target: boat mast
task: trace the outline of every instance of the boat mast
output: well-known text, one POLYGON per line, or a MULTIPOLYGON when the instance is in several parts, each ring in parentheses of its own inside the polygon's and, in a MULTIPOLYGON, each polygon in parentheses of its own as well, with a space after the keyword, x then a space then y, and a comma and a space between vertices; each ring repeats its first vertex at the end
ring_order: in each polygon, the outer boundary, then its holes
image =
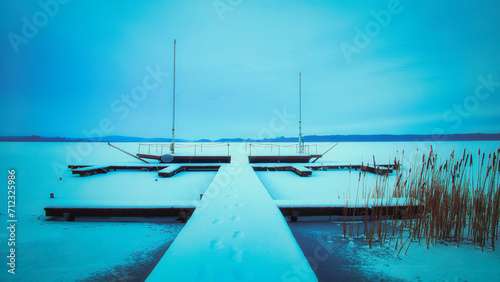
POLYGON ((173 74, 173 114, 172 123, 173 121, 172 128, 172 143, 170 149, 170 150, 172 154, 175 153, 175 89, 176 91, 175 82, 175 78, 176 54, 176 41, 174 38, 174 55, 173 74))
POLYGON ((303 144, 301 126, 301 73, 299 73, 299 145, 298 143, 299 149, 299 153, 303 153, 303 144))

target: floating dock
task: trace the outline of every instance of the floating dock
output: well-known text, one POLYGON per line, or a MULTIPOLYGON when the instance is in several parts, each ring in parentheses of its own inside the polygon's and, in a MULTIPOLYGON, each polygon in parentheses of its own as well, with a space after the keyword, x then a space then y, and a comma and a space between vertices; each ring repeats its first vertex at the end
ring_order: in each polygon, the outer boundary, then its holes
POLYGON ((341 170, 345 169, 350 170, 359 170, 379 175, 387 175, 391 173, 395 170, 399 168, 399 164, 386 164, 374 166, 366 165, 362 165, 328 164, 302 163, 293 165, 283 164, 269 163, 264 164, 251 164, 255 171, 292 171, 296 173, 301 176, 308 176, 312 173, 303 173, 299 171, 304 169, 296 169, 299 167, 305 168, 305 169, 313 171, 318 170, 341 170))
POLYGON ((256 155, 248 156, 249 163, 309 163, 312 159, 316 159, 321 157, 323 155, 307 155, 302 154, 298 155, 256 155))
MULTIPOLYGON (((178 155, 174 155, 176 154, 172 155, 173 159, 173 160, 168 163, 230 163, 231 159, 231 156, 198 156, 178 155)), ((152 159, 157 160, 161 162, 161 157, 163 157, 159 155, 145 154, 138 153, 137 156, 144 159, 152 159)))
POLYGON ((184 164, 180 165, 172 164, 132 164, 134 165, 126 164, 117 164, 105 166, 83 165, 68 165, 68 168, 72 170, 72 174, 77 174, 82 177, 89 176, 97 174, 105 174, 111 171, 124 170, 152 171, 159 171, 159 177, 170 177, 182 171, 218 171, 221 165, 220 163, 204 163, 202 164, 184 164), (173 169, 175 173, 169 173, 167 172, 173 169))
POLYGON ((218 171, 212 182, 200 200, 179 202, 162 202, 122 206, 111 203, 67 203, 45 207, 46 216, 63 217, 71 221, 78 217, 151 217, 174 216, 187 223, 149 276, 147 281, 164 281, 166 277, 175 281, 222 280, 286 280, 317 281, 316 276, 294 238, 286 222, 286 218, 295 221, 302 216, 363 215, 382 214, 389 215, 398 214, 410 207, 400 199, 393 199, 389 202, 377 199, 361 200, 354 204, 342 201, 273 200, 254 171, 290 171, 301 177, 308 177, 318 170, 358 170, 381 175, 387 175, 400 166, 393 164, 373 166, 362 165, 319 164, 310 162, 317 155, 291 156, 258 156, 234 155, 230 156, 191 156, 187 158, 173 158, 172 162, 152 164, 68 165, 73 174, 84 176, 109 173, 118 170, 156 171, 159 177, 172 177, 184 171, 218 171))
MULTIPOLYGON (((185 201, 173 203, 149 204, 145 206, 138 205, 134 206, 120 206, 91 203, 86 204, 84 203, 56 205, 50 205, 44 208, 46 216, 60 217, 72 222, 77 217, 100 217, 104 218, 115 217, 178 217, 183 221, 189 218, 200 203, 197 201, 185 201)), ((286 200, 274 200, 275 204, 283 216, 288 217, 292 220, 296 220, 301 217, 316 216, 342 216, 346 214, 371 215, 381 210, 384 215, 394 216, 403 214, 409 208, 417 209, 418 205, 414 204, 410 205, 403 201, 387 203, 378 203, 372 200, 366 203, 362 199, 356 204, 347 205, 340 201, 336 202, 320 201, 286 200)))
POLYGON ((239 156, 229 165, 223 165, 208 188, 194 213, 147 279, 147 281, 163 281, 167 278, 173 281, 232 281, 239 280, 272 281, 292 280, 300 277, 301 281, 318 281, 314 273, 292 234, 284 218, 265 188, 244 156, 239 156))
MULTIPOLYGON (((170 177, 182 171, 218 171, 221 165, 220 163, 181 163, 180 165, 176 163, 161 163, 157 164, 136 164, 132 165, 124 164, 117 164, 105 166, 97 165, 70 165, 67 167, 71 169, 73 174, 77 174, 83 177, 98 174, 105 174, 111 171, 124 170, 155 171, 159 171, 159 177, 170 177)), ((344 169, 359 170, 381 175, 386 175, 391 173, 400 166, 396 164, 391 164, 379 165, 375 167, 367 165, 340 165, 324 164, 302 163, 291 164, 275 163, 269 163, 265 164, 250 164, 255 171, 291 171, 300 176, 310 176, 314 170, 337 170, 344 169)))

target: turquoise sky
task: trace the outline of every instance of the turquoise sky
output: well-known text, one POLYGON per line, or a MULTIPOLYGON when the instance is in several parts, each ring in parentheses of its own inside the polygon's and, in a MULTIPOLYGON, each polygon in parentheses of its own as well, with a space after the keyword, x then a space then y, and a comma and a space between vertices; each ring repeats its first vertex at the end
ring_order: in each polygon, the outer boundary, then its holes
POLYGON ((189 139, 233 137, 249 138, 284 136, 296 136, 298 132, 298 72, 302 73, 303 106, 302 113, 304 134, 371 134, 500 133, 500 1, 257 1, 240 0, 194 1, 75 1, 63 0, 19 1, 8 0, 0 2, 0 92, 2 103, 0 135, 33 135, 80 137, 103 134, 145 137, 170 137, 172 120, 172 96, 173 40, 177 40, 177 81, 176 137, 189 139))

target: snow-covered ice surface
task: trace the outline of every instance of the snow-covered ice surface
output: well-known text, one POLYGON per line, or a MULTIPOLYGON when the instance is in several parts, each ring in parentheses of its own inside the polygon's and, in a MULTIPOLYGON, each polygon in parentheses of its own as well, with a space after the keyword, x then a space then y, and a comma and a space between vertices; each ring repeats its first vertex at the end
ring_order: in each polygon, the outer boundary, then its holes
MULTIPOLYGON (((0 231, 0 260, 3 266, 0 272, 0 281, 71 281, 83 279, 108 281, 113 280, 144 280, 184 225, 180 223, 148 222, 72 222, 46 221, 44 206, 68 203, 72 205, 100 204, 157 205, 172 201, 183 201, 194 205, 213 179, 215 172, 181 173, 171 178, 158 178, 157 172, 118 171, 103 175, 96 175, 84 178, 71 174, 67 164, 85 164, 138 163, 138 161, 117 151, 112 151, 105 143, 91 143, 91 149, 83 155, 77 154, 79 143, 0 143, 0 168, 4 173, 6 186, 7 182, 7 170, 16 169, 16 257, 16 275, 8 274, 7 257, 9 255, 7 221, 7 196, 0 201, 0 221, 2 227, 0 231), (55 193, 55 198, 50 200, 49 193, 55 193)), ((137 149, 137 144, 119 144, 132 151, 137 149)))
POLYGON ((205 194, 198 207, 184 228, 149 277, 147 281, 164 281, 168 279, 175 281, 272 281, 316 281, 316 277, 305 258, 280 212, 248 163, 248 157, 243 154, 233 154, 231 164, 224 164, 205 194))
MULTIPOLYGON (((179 232, 184 224, 176 223, 163 224, 155 223, 88 222, 63 222, 45 221, 36 216, 23 216, 18 218, 16 242, 16 275, 7 272, 6 259, 7 253, 5 232, 2 232, 2 258, 4 262, 0 276, 0 281, 69 281, 82 280, 93 281, 144 280, 179 232)), ((0 220, 6 223, 6 216, 2 213, 0 220)))
MULTIPOLYGON (((295 173, 287 171, 276 171, 266 172, 260 171, 256 172, 260 179, 268 190, 273 199, 278 200, 319 200, 335 202, 343 202, 346 198, 355 201, 358 192, 358 199, 362 198, 363 193, 368 194, 371 188, 375 187, 376 180, 383 177, 367 173, 365 176, 367 184, 365 190, 362 185, 358 185, 358 172, 353 170, 350 174, 348 170, 335 170, 333 171, 313 171, 312 175, 308 177, 298 177, 295 173)), ((388 183, 394 182, 394 175, 388 176, 388 183)), ((359 199, 360 204, 364 202, 359 199)))
MULTIPOLYGON (((412 243, 405 256, 406 245, 401 254, 397 256, 399 248, 395 251, 395 240, 380 245, 380 241, 374 241, 371 249, 365 238, 357 237, 349 239, 343 239, 342 222, 297 222, 288 224, 320 281, 331 281, 333 276, 338 281, 477 281, 498 281, 500 274, 500 252, 489 249, 481 250, 469 244, 462 245, 458 248, 453 245, 437 245, 426 249, 425 244, 412 243)), ((354 233, 359 225, 361 234, 363 227, 362 223, 358 223, 354 228, 354 233)))

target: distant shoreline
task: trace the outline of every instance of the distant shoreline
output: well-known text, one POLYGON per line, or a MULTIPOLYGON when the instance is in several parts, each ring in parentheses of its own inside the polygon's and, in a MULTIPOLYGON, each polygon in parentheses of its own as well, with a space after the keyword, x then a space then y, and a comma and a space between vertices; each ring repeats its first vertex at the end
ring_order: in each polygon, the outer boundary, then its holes
MULTIPOLYGON (((477 133, 471 133, 469 134, 418 135, 417 134, 397 135, 384 134, 364 135, 327 135, 323 136, 311 135, 303 137, 305 142, 432 142, 455 141, 500 141, 500 133, 491 134, 477 133)), ((117 136, 107 136, 98 138, 94 137, 86 138, 46 137, 33 135, 31 136, 8 136, 0 137, 0 142, 128 142, 167 143, 171 142, 171 138, 148 138, 117 136)), ((278 138, 255 139, 231 138, 224 138, 216 140, 202 139, 196 140, 176 139, 177 142, 202 142, 206 143, 213 142, 298 142, 298 137, 276 137, 278 138)))

